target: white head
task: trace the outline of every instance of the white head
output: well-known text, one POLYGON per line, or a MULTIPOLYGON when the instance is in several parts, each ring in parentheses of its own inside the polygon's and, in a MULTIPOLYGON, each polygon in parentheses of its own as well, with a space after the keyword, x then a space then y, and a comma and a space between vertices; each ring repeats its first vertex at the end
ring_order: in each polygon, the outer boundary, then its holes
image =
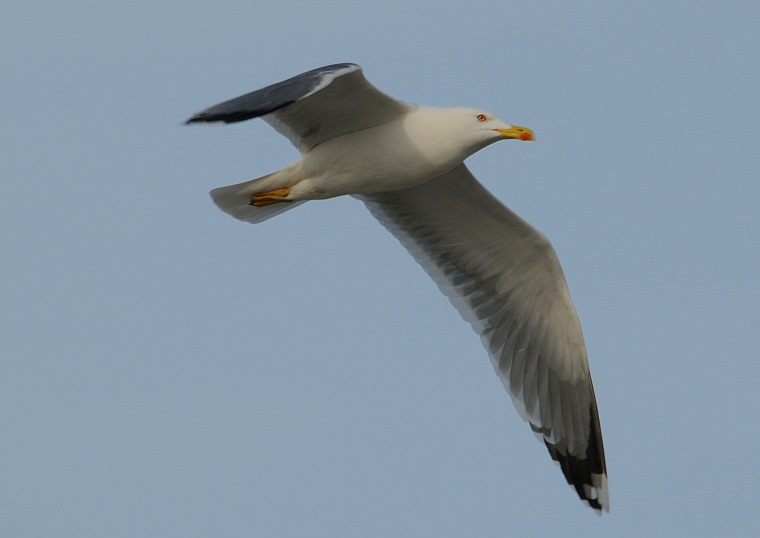
POLYGON ((451 126, 474 145, 479 149, 499 140, 506 139, 515 139, 527 141, 534 141, 534 134, 530 129, 505 123, 490 112, 479 109, 467 108, 451 108, 444 109, 451 120, 451 126))
POLYGON ((422 121, 413 121, 412 129, 422 135, 419 131, 424 131, 424 137, 440 151, 446 153, 452 157, 456 154, 462 160, 488 145, 503 139, 515 139, 527 141, 534 140, 534 133, 528 128, 508 124, 499 119, 489 112, 481 109, 467 108, 446 108, 420 107, 412 114, 422 121))

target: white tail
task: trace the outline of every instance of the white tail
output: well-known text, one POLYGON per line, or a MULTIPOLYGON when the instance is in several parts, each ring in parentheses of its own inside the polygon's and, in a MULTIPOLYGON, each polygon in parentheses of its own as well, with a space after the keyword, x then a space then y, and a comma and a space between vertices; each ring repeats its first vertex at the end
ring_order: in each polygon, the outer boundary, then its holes
POLYGON ((305 201, 276 203, 268 206, 260 207, 250 205, 251 194, 267 189, 258 188, 253 185, 270 176, 264 176, 259 178, 233 185, 223 187, 212 190, 210 194, 215 204, 223 211, 237 219, 252 223, 262 222, 304 203, 305 201))

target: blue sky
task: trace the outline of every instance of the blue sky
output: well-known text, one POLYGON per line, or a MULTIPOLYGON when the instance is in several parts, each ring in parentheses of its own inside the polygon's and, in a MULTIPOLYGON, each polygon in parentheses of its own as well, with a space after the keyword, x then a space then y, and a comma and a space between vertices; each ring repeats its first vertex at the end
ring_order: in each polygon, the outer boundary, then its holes
POLYGON ((370 536, 748 536, 757 534, 758 375, 757 325, 760 285, 758 164, 760 9, 756 2, 416 2, 276 2, 134 3, 27 1, 4 9, 0 30, 3 99, 0 164, 0 535, 17 537, 370 536), (230 126, 181 126, 183 120, 205 107, 318 66, 345 61, 360 63, 370 81, 398 99, 434 105, 473 105, 537 132, 536 144, 499 143, 473 156, 467 164, 491 191, 550 238, 560 256, 586 337, 607 450, 613 512, 598 519, 575 498, 544 449, 517 416, 476 336, 401 246, 352 198, 310 203, 259 226, 238 223, 216 209, 206 193, 213 188, 263 175, 297 158, 290 144, 259 120, 230 126))

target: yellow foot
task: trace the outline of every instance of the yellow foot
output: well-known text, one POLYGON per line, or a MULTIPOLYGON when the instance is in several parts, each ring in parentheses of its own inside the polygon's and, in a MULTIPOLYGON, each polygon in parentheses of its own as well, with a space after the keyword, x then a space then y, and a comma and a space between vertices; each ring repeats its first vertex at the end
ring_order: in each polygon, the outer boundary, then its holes
POLYGON ((287 197, 290 191, 290 189, 286 187, 264 192, 256 193, 251 196, 249 205, 253 205, 257 207, 262 207, 272 205, 276 203, 289 203, 293 201, 284 199, 287 197))

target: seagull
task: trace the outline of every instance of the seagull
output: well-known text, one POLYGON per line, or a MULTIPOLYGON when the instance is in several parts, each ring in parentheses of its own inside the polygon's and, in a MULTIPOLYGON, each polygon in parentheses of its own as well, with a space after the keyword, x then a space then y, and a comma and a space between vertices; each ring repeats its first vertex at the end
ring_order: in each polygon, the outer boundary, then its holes
POLYGON ((390 97, 370 84, 357 64, 343 63, 318 68, 203 110, 189 118, 186 123, 217 122, 232 123, 260 117, 290 140, 301 154, 299 159, 278 171, 245 182, 212 190, 211 197, 221 210, 242 221, 259 223, 307 201, 349 195, 362 200, 373 216, 402 243, 480 336, 496 371, 521 417, 530 425, 581 500, 598 512, 609 511, 607 473, 599 416, 581 328, 557 255, 547 238, 489 193, 466 168, 464 160, 488 145, 503 139, 535 140, 531 129, 505 123, 486 110, 471 108, 442 108, 409 104, 390 97))

